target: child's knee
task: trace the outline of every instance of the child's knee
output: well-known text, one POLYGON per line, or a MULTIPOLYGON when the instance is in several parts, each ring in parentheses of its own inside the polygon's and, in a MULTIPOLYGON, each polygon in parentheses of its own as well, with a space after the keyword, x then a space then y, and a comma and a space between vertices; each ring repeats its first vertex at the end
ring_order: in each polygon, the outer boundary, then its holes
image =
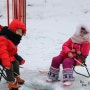
POLYGON ((72 68, 72 67, 74 64, 74 60, 70 58, 66 58, 65 60, 64 58, 63 64, 63 68, 72 68))

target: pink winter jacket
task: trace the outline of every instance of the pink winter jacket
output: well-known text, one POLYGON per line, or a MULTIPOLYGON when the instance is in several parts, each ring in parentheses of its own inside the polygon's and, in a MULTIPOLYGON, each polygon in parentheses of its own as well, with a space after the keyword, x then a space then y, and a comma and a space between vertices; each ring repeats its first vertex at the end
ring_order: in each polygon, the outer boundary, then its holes
POLYGON ((60 52, 60 56, 61 55, 65 58, 69 57, 68 56, 68 53, 73 51, 70 50, 74 49, 75 51, 73 54, 74 58, 75 58, 78 51, 80 51, 82 55, 87 56, 88 56, 90 48, 90 43, 88 42, 84 42, 81 44, 73 43, 70 37, 63 45, 62 47, 62 51, 60 52))

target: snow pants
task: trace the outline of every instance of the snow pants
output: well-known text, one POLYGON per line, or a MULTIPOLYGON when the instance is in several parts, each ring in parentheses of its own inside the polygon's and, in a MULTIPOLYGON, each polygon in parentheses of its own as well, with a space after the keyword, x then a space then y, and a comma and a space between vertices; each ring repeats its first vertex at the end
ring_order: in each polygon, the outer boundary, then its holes
POLYGON ((12 67, 11 69, 6 69, 7 81, 15 81, 15 76, 18 76, 20 74, 19 69, 19 62, 17 60, 11 63, 12 67))
POLYGON ((64 58, 60 55, 59 55, 55 57, 53 57, 52 61, 49 72, 48 73, 48 77, 53 80, 57 80, 59 76, 60 66, 62 63, 63 71, 63 81, 68 80, 74 80, 73 73, 73 67, 75 63, 75 62, 73 59, 69 58, 64 58))
POLYGON ((65 58, 65 60, 62 56, 58 55, 59 56, 53 57, 52 61, 51 66, 52 67, 59 69, 60 68, 60 64, 62 64, 63 69, 68 68, 72 68, 75 62, 74 60, 70 58, 65 58))

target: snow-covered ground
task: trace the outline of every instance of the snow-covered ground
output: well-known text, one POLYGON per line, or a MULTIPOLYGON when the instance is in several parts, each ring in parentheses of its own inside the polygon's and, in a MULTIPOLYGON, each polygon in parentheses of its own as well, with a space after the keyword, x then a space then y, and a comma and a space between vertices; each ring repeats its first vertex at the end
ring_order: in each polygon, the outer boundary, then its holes
MULTIPOLYGON (((61 49, 62 44, 73 34, 76 29, 76 26, 81 23, 90 23, 90 1, 88 0, 26 0, 26 18, 27 32, 26 36, 24 36, 19 46, 19 54, 22 55, 26 62, 22 67, 23 67, 21 70, 21 74, 26 81, 27 85, 26 86, 32 85, 29 83, 38 83, 42 85, 52 86, 54 89, 55 90, 89 90, 90 86, 90 81, 86 81, 89 80, 90 80, 90 79, 85 78, 76 74, 75 75, 76 79, 73 86, 66 88, 65 86, 64 89, 61 85, 61 82, 58 82, 53 84, 49 84, 45 83, 45 79, 48 77, 42 75, 37 71, 40 70, 48 70, 50 66, 53 55, 54 56, 58 55, 61 49)), ((0 24, 5 25, 7 25, 7 19, 6 4, 6 0, 0 0, 0 24)), ((87 60, 86 64, 87 63, 88 68, 90 68, 90 61, 89 63, 90 56, 88 56, 87 60)), ((85 70, 80 67, 77 67, 78 71, 85 73, 85 70)), ((6 90, 8 89, 4 89, 5 81, 1 80, 2 86, 2 90, 6 90)), ((29 88, 24 88, 24 87, 20 90, 32 90, 29 88)), ((60 78, 62 81, 62 73, 60 73, 60 78)), ((90 69, 89 70, 90 72, 90 69)))

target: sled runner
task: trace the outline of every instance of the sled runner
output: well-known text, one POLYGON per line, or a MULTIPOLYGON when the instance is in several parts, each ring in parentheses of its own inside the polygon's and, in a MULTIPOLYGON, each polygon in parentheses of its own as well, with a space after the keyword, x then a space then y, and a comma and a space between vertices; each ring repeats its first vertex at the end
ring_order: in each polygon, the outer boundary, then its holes
POLYGON ((90 77, 90 73, 88 69, 86 64, 84 63, 79 62, 78 60, 74 58, 75 61, 81 64, 80 65, 80 66, 85 67, 86 70, 88 75, 85 75, 80 73, 75 70, 75 68, 76 66, 73 67, 73 69, 75 73, 83 76, 89 78, 90 77))
POLYGON ((39 71, 41 74, 48 75, 48 71, 39 70, 39 71))

